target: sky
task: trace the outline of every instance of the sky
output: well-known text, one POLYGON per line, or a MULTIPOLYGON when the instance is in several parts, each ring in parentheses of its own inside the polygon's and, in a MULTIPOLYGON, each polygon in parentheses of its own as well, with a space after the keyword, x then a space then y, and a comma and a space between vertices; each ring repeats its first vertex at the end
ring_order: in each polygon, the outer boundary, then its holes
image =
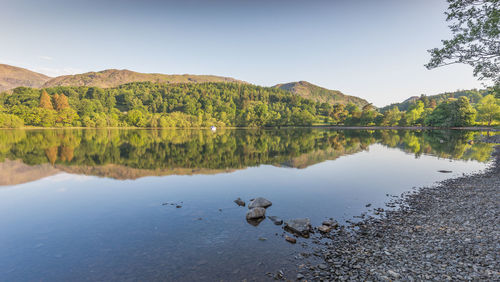
POLYGON ((464 65, 453 65, 431 70, 424 68, 430 57, 426 50, 440 46, 440 41, 451 37, 444 15, 447 5, 446 0, 362 0, 330 1, 314 0, 307 1, 291 0, 185 0, 181 1, 137 0, 0 0, 0 62, 26 68, 52 76, 71 74, 114 68, 150 73, 183 74, 210 74, 232 77, 262 86, 272 86, 279 83, 304 80, 320 86, 364 98, 378 106, 382 106, 421 94, 429 95, 463 89, 482 88, 483 84, 473 77, 471 67, 464 65))

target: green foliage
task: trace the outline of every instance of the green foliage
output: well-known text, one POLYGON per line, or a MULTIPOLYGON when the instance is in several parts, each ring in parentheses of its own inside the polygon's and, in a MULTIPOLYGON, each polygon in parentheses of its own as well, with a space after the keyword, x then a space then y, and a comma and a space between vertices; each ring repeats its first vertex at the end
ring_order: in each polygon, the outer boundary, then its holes
MULTIPOLYGON (((336 105, 323 104, 299 97, 285 90, 235 83, 168 84, 143 82, 122 85, 118 87, 103 89, 96 87, 57 87, 44 89, 41 94, 42 108, 50 110, 50 93, 56 110, 60 112, 68 108, 75 109, 77 116, 66 110, 55 119, 51 118, 47 121, 32 116, 43 112, 33 110, 31 105, 23 98, 23 93, 31 97, 32 89, 26 88, 17 90, 15 98, 8 96, 5 103, 7 109, 23 118, 26 124, 39 126, 55 121, 52 126, 73 124, 88 127, 123 126, 146 127, 204 127, 213 125, 220 126, 242 126, 255 127, 278 126, 308 126, 320 120, 325 120, 335 123, 342 123, 345 113, 344 109, 336 105)), ((42 113, 48 115, 46 111, 42 113)))
POLYGON ((480 121, 487 122, 488 126, 489 126, 495 121, 500 121, 500 99, 496 98, 492 95, 487 95, 479 101, 479 102, 476 106, 476 107, 478 114, 478 120, 480 121))
POLYGON ((477 102, 493 90, 483 91, 465 91, 448 95, 426 97, 422 96, 408 104, 404 110, 397 107, 380 111, 370 104, 364 105, 362 109, 352 103, 346 105, 322 103, 303 98, 281 89, 234 83, 164 84, 145 82, 138 82, 105 89, 94 87, 57 87, 40 90, 28 88, 15 88, 12 93, 1 93, 0 98, 1 111, 17 116, 28 126, 59 127, 77 126, 102 128, 107 127, 194 128, 215 126, 220 127, 269 127, 292 126, 310 126, 315 124, 365 126, 381 125, 388 126, 417 126, 421 125, 452 126, 470 125, 469 118, 448 111, 467 112, 467 105, 449 105, 451 96, 458 97, 460 102, 462 97, 472 97, 477 102))
POLYGON ((22 119, 15 115, 6 113, 0 112, 0 128, 19 128, 24 126, 24 123, 22 119))
POLYGON ((408 111, 410 107, 419 101, 423 102, 425 108, 430 108, 434 109, 437 105, 443 102, 447 101, 451 98, 458 98, 463 96, 469 99, 470 103, 474 104, 478 102, 482 98, 487 95, 492 93, 494 89, 484 90, 478 90, 474 89, 472 90, 463 90, 452 92, 448 92, 429 96, 423 95, 419 97, 414 97, 410 98, 403 102, 399 103, 395 103, 380 109, 382 113, 396 106, 402 111, 408 111))
POLYGON ((361 98, 344 94, 340 91, 323 88, 310 83, 306 81, 300 81, 298 82, 294 82, 283 84, 279 84, 274 87, 290 91, 291 92, 304 98, 311 99, 318 102, 332 104, 340 104, 345 105, 349 103, 355 104, 359 107, 362 107, 368 104, 368 102, 361 98))
POLYGON ((407 126, 421 125, 423 122, 422 115, 424 112, 424 102, 420 101, 417 101, 417 103, 413 104, 410 108, 405 114, 404 120, 405 120, 407 126))
POLYGON ((427 118, 425 122, 428 126, 449 127, 455 127, 470 126, 474 124, 476 116, 476 111, 470 104, 466 97, 460 97, 459 99, 453 100, 439 104, 436 108, 427 118))
POLYGON ((385 126, 397 126, 402 117, 402 111, 401 113, 399 109, 397 106, 392 109, 389 110, 384 113, 383 118, 380 124, 380 125, 385 126))
POLYGON ((474 76, 479 76, 480 79, 491 79, 496 85, 500 85, 500 1, 496 0, 448 0, 449 5, 447 13, 447 21, 451 22, 450 28, 453 35, 452 39, 442 41, 443 47, 429 50, 432 57, 430 61, 426 66, 428 69, 456 63, 461 63, 471 65, 474 69, 474 76))

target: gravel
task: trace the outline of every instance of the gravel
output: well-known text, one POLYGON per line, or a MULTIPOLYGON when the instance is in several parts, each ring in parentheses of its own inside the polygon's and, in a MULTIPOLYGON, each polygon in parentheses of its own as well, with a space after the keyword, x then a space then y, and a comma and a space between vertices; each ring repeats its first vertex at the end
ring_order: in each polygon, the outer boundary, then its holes
POLYGON ((389 206, 400 206, 394 210, 382 210, 377 217, 368 217, 361 221, 325 234, 316 234, 312 241, 317 245, 311 257, 320 258, 320 263, 304 259, 298 269, 297 279, 312 280, 353 280, 386 281, 401 280, 405 281, 422 280, 477 280, 500 281, 500 147, 497 146, 492 166, 483 173, 464 176, 444 181, 433 187, 425 187, 396 199, 389 206))

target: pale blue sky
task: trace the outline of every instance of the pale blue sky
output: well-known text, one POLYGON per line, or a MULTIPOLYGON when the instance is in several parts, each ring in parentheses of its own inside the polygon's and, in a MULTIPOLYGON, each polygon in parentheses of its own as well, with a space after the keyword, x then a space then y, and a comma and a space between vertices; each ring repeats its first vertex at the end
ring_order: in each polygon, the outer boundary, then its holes
POLYGON ((364 98, 379 106, 403 100, 410 96, 481 87, 468 66, 454 65, 430 71, 423 66, 429 58, 427 49, 439 46, 440 40, 450 37, 444 15, 447 5, 444 0, 314 1, 275 0, 259 1, 196 0, 178 1, 89 0, 85 1, 55 0, 0 0, 0 62, 28 68, 51 76, 101 70, 109 68, 128 69, 141 72, 211 74, 234 77, 258 85, 271 86, 279 83, 302 80, 364 98))

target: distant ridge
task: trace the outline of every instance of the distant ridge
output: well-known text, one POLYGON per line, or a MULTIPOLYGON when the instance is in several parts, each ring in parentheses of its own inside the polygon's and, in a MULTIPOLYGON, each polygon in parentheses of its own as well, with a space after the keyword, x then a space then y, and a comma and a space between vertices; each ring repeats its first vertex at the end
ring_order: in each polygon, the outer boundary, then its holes
MULTIPOLYGON (((96 72, 89 72, 80 74, 59 76, 54 78, 22 68, 17 67, 4 64, 0 64, 0 92, 22 86, 36 88, 45 88, 61 86, 93 86, 103 88, 109 88, 133 82, 174 83, 195 83, 218 82, 239 83, 246 84, 248 83, 234 78, 211 75, 173 74, 145 73, 141 73, 128 70, 109 69, 96 72)), ((358 97, 347 95, 337 90, 330 90, 310 83, 306 81, 299 81, 281 84, 278 84, 273 87, 288 91, 301 97, 319 102, 334 104, 340 103, 345 105, 352 103, 360 107, 367 105, 367 101, 358 97)))
POLYGON ((28 87, 32 87, 36 88, 41 87, 44 83, 50 79, 48 76, 22 68, 4 64, 0 64, 0 92, 22 86, 28 87))
POLYGON ((338 103, 346 105, 352 103, 358 106, 358 107, 362 107, 368 104, 368 102, 361 98, 354 96, 347 95, 337 90, 332 90, 321 87, 310 83, 306 81, 299 81, 297 82, 293 82, 275 85, 274 87, 289 91, 304 98, 311 99, 318 102, 323 102, 331 104, 336 104, 338 103))
MULTIPOLYGON (((425 96, 428 100, 435 100, 436 104, 441 103, 449 99, 458 98, 463 96, 467 97, 472 104, 477 103, 480 99, 486 95, 491 94, 491 92, 486 89, 473 89, 471 90, 459 90, 452 92, 447 92, 433 95, 425 96)), ((410 105, 414 103, 422 97, 419 96, 411 96, 402 102, 398 103, 393 103, 379 109, 383 112, 392 108, 396 107, 400 110, 407 111, 410 105)))
POLYGON ((52 79, 43 84, 42 87, 67 86, 94 86, 104 88, 109 88, 132 82, 145 82, 147 81, 157 83, 192 83, 215 82, 247 83, 233 78, 209 75, 193 75, 189 74, 179 75, 172 75, 153 73, 142 73, 126 70, 109 69, 97 72, 89 72, 81 74, 60 76, 52 79))

